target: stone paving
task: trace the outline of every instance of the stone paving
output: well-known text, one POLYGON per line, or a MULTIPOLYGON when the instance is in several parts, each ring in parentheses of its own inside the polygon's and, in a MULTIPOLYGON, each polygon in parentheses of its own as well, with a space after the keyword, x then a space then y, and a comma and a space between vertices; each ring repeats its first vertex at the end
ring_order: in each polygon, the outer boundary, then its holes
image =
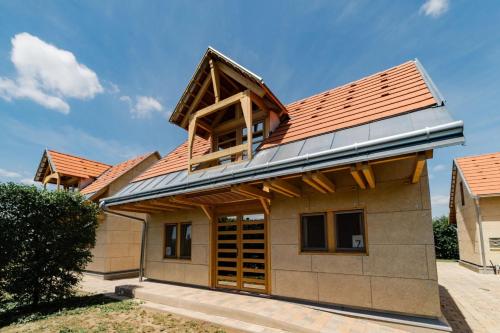
MULTIPOLYGON (((219 319, 218 325, 234 315, 236 317, 227 322, 231 326, 237 326, 248 332, 273 332, 279 329, 285 331, 300 332, 402 332, 411 330, 383 324, 378 322, 315 310, 302 305, 265 298, 251 297, 244 295, 220 292, 145 281, 139 284, 137 278, 108 281, 87 275, 81 285, 84 290, 101 293, 113 293, 117 285, 141 285, 134 292, 141 294, 141 298, 149 300, 149 307, 157 307, 161 310, 172 312, 176 309, 185 316, 195 315, 204 320, 219 319), (207 314, 207 308, 213 308, 215 313, 207 314), (162 299, 155 300, 155 294, 162 295, 162 299), (154 304, 164 302, 169 306, 154 304), (232 313, 226 309, 238 309, 232 313), (269 330, 262 328, 268 326, 269 330)), ((437 262, 442 311, 455 332, 468 332, 491 333, 500 332, 500 276, 479 274, 460 266, 455 262, 437 262)), ((413 332, 422 331, 414 328, 413 332)))
POLYGON ((488 274, 479 274, 461 266, 457 263, 453 262, 440 262, 438 264, 438 278, 440 286, 441 302, 442 311, 455 332, 473 332, 484 333, 482 332, 495 333, 500 332, 500 276, 488 274))

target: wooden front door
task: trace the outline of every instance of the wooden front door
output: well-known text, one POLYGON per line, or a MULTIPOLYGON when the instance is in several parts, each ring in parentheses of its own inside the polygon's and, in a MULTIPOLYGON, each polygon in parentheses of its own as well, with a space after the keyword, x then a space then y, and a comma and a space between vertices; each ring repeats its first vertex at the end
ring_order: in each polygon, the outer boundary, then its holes
POLYGON ((268 280, 267 235, 267 222, 264 214, 250 214, 246 215, 226 215, 217 217, 216 232, 215 256, 216 260, 215 269, 215 283, 216 287, 242 290, 261 293, 268 293, 268 280))

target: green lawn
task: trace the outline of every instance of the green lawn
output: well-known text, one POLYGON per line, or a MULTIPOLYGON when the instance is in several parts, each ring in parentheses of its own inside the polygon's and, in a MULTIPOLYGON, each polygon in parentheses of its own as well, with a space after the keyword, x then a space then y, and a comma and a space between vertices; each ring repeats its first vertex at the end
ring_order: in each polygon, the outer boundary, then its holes
POLYGON ((4 333, 23 332, 51 332, 66 333, 115 332, 199 332, 216 333, 228 332, 221 328, 205 322, 197 321, 171 314, 155 312, 143 309, 136 300, 117 300, 101 295, 89 295, 85 296, 77 296, 61 302, 41 305, 35 312, 28 307, 15 308, 13 303, 8 304, 3 303, 3 310, 0 309, 0 332, 4 333))

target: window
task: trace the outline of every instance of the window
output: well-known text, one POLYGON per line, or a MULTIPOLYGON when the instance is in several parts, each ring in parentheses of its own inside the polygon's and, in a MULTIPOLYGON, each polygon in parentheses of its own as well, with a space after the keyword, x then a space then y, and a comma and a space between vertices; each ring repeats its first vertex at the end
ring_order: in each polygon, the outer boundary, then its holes
POLYGON ((335 247, 336 251, 354 251, 363 252, 365 251, 364 232, 363 213, 360 211, 354 211, 352 212, 341 212, 335 214, 335 225, 336 245, 335 247))
POLYGON ((353 211, 325 212, 309 214, 302 214, 300 217, 300 235, 301 251, 304 252, 351 253, 366 253, 366 240, 364 220, 364 214, 362 210, 355 210, 353 211))
POLYGON ((463 182, 460 182, 460 191, 461 201, 461 205, 463 206, 465 205, 464 196, 463 182))
POLYGON ((164 254, 164 258, 185 259, 191 259, 191 223, 177 223, 173 224, 165 224, 165 239, 164 254))
POLYGON ((326 231, 326 216, 325 212, 320 214, 305 214, 301 216, 301 245, 302 251, 323 251, 327 250, 326 231))

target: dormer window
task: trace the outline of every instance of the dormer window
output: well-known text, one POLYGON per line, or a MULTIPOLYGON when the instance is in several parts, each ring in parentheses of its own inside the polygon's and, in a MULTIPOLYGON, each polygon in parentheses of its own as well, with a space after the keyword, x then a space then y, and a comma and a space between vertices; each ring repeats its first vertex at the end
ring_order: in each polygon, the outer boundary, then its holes
POLYGON ((188 173, 219 165, 252 159, 255 152, 272 130, 278 126, 280 121, 287 117, 287 110, 272 93, 259 77, 213 49, 209 48, 200 63, 194 75, 172 115, 170 121, 188 130, 188 173), (197 137, 209 141, 210 148, 202 155, 193 156, 193 148, 196 144, 197 137))

